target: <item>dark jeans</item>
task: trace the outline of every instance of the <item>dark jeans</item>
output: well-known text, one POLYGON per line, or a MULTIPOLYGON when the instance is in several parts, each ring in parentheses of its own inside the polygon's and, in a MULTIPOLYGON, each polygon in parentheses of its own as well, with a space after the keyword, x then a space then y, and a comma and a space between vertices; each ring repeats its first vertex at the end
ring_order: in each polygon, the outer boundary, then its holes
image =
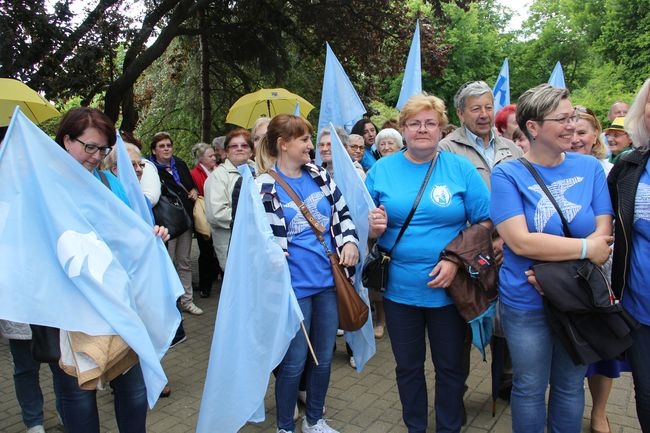
POLYGON ((650 433, 650 368, 648 368, 648 361, 650 358, 650 326, 645 325, 641 325, 633 333, 634 344, 627 350, 627 355, 631 366, 635 389, 635 395, 637 414, 641 428, 644 433, 650 433))
MULTIPOLYGON (((147 396, 144 381, 139 363, 127 372, 111 381, 110 385, 114 393, 114 400, 115 414, 119 433, 146 433, 147 396)), ((63 421, 67 433, 100 433, 96 396, 96 391, 87 391, 80 388, 76 377, 67 374, 55 363, 49 364, 53 370, 53 375, 58 378, 60 389, 60 398, 63 411, 63 421)))
POLYGON ((384 304, 386 319, 386 325, 396 363, 396 377, 403 413, 403 419, 410 433, 423 433, 427 432, 428 406, 428 398, 424 364, 426 357, 426 334, 428 337, 435 372, 435 408, 436 432, 459 432, 462 424, 462 400, 465 377, 462 364, 465 323, 454 305, 437 308, 420 307, 401 304, 385 299, 384 304))
POLYGON ((198 264, 199 278, 199 290, 210 295, 213 282, 214 282, 221 271, 214 249, 212 241, 210 238, 206 239, 203 235, 196 233, 196 238, 199 250, 198 264))
POLYGON ((304 315, 304 322, 319 363, 318 367, 312 362, 306 363, 309 348, 301 328, 291 342, 286 354, 277 369, 275 388, 277 427, 288 431, 295 431, 295 424, 293 415, 302 374, 306 368, 306 386, 307 396, 305 418, 312 425, 322 418, 323 407, 329 384, 333 353, 332 348, 335 342, 338 323, 338 315, 335 289, 331 287, 319 293, 297 300, 304 315))
MULTIPOLYGON (((31 340, 22 340, 10 339, 9 344, 14 366, 14 383, 17 400, 21 408, 21 412, 24 423, 28 428, 43 424, 43 397, 40 385, 39 378, 40 362, 34 360, 31 354, 31 340)), ((61 414, 60 403, 58 395, 58 381, 54 375, 53 380, 57 411, 61 414)))

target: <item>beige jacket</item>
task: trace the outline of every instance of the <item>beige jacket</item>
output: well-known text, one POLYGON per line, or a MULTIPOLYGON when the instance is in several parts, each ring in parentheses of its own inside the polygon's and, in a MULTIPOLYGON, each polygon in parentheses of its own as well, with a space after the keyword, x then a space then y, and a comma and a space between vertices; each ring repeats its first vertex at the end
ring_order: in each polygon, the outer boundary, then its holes
MULTIPOLYGON (((225 271, 225 266, 231 233, 232 211, 232 193, 236 182, 240 176, 238 169, 230 160, 226 159, 224 163, 221 164, 212 171, 205 182, 204 187, 206 216, 207 220, 211 227, 214 248, 221 268, 225 271)), ((249 160, 246 165, 255 169, 255 161, 249 160)))
MULTIPOLYGON (((481 154, 472 147, 467 136, 465 127, 460 127, 439 142, 439 148, 467 158, 476 168, 490 190, 491 190, 490 181, 490 177, 492 170, 481 154)), ((516 159, 524 155, 522 150, 512 141, 498 135, 493 128, 495 136, 495 166, 504 161, 516 159)))

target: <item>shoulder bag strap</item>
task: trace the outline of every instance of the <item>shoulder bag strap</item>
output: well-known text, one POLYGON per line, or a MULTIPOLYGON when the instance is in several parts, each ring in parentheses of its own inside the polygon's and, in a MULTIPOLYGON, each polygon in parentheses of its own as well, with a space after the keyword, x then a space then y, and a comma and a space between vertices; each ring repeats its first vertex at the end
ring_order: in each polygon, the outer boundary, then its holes
POLYGON ((526 167, 534 178, 555 208, 562 222, 563 230, 565 237, 572 237, 567 221, 564 216, 563 213, 555 199, 551 193, 548 189, 543 180, 538 172, 527 159, 521 156, 518 160, 526 167))
POLYGON ((425 190, 431 175, 437 159, 439 154, 439 151, 431 161, 423 182, 419 190, 415 200, 409 213, 406 219, 399 232, 395 242, 388 253, 389 257, 400 240, 405 231, 409 224, 418 206, 424 191, 425 190))
POLYGON ((319 241, 325 248, 328 256, 331 252, 324 241, 323 234, 326 230, 324 226, 317 221, 309 211, 306 205, 302 201, 291 187, 275 170, 272 169, 267 172, 283 188, 295 203, 305 218, 316 235, 319 241))

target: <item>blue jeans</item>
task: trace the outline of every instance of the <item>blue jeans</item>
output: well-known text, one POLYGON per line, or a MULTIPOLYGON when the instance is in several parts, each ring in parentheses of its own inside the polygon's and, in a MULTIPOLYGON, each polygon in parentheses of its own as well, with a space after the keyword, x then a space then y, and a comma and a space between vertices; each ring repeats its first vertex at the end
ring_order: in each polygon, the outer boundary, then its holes
MULTIPOLYGON (((114 403, 117 426, 120 433, 146 433, 146 425, 147 403, 146 390, 140 364, 136 364, 130 370, 111 381, 110 385, 114 393, 114 403)), ((58 378, 60 386, 60 398, 63 411, 63 421, 67 433, 99 433, 100 429, 95 390, 89 391, 80 388, 76 377, 67 374, 55 363, 50 363, 53 370, 53 375, 58 378)))
POLYGON ((428 398, 424 364, 426 357, 426 346, 425 331, 428 336, 432 359, 435 371, 435 408, 436 432, 459 432, 462 424, 462 412, 465 375, 463 365, 464 340, 466 325, 454 305, 437 308, 420 307, 401 304, 385 299, 384 304, 387 329, 396 363, 396 377, 403 413, 403 419, 409 433, 423 433, 427 431, 428 411, 428 398))
POLYGON ((295 431, 295 424, 293 417, 301 376, 306 368, 306 389, 307 393, 305 415, 308 422, 313 425, 322 418, 324 403, 330 380, 331 364, 338 325, 338 314, 335 289, 331 287, 320 293, 297 300, 304 316, 304 322, 319 363, 318 367, 314 364, 308 352, 308 347, 302 329, 297 332, 277 370, 275 390, 277 427, 289 431, 295 431), (307 358, 310 357, 305 368, 307 358))
POLYGON ((633 345, 628 349, 627 354, 631 366, 635 389, 635 395, 637 414, 641 428, 644 433, 650 432, 650 370, 648 367, 648 360, 650 357, 650 326, 645 325, 641 325, 638 329, 634 330, 632 335, 634 340, 633 345))
MULTIPOLYGON (((40 362, 34 360, 31 354, 31 340, 22 340, 10 339, 9 344, 14 366, 14 383, 16 395, 21 409, 23 421, 27 428, 43 424, 43 397, 40 385, 39 378, 40 362)), ((61 414, 60 404, 58 396, 58 382, 55 376, 53 381, 55 394, 57 411, 61 414)))
POLYGON ((513 384, 511 396, 512 424, 513 433, 543 433, 546 423, 548 433, 581 433, 584 406, 584 376, 588 367, 584 365, 575 365, 559 339, 550 328, 543 310, 527 311, 516 309, 500 303, 499 307, 504 331, 512 359, 513 375, 513 384), (547 420, 545 393, 550 383, 547 420))

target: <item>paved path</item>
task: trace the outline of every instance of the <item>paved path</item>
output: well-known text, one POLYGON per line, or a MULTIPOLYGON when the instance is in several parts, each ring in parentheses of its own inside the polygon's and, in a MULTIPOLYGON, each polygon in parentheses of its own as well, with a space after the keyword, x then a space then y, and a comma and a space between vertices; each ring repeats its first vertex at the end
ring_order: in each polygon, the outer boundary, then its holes
MULTIPOLYGON (((394 377, 394 361, 387 336, 377 343, 377 354, 368 364, 362 374, 358 374, 349 366, 343 339, 338 337, 330 387, 326 402, 326 417, 331 420, 330 424, 342 433, 405 433, 406 429, 401 419, 401 410, 394 377)), ((209 299, 196 299, 196 304, 206 311, 202 316, 183 315, 188 340, 168 352, 162 362, 171 383, 172 393, 168 399, 160 399, 148 416, 147 423, 149 433, 185 433, 194 432, 205 378, 218 298, 214 295, 209 299)), ((499 399, 495 418, 491 416, 491 406, 489 364, 481 361, 479 351, 473 350, 471 375, 468 380, 469 389, 465 397, 468 421, 462 431, 468 433, 490 432, 502 433, 511 432, 511 417, 509 405, 499 399)), ((25 432, 13 387, 11 358, 7 342, 0 339, 0 433, 21 433, 25 432)), ((608 404, 609 419, 613 433, 640 433, 634 403, 633 385, 629 373, 616 381, 608 404)), ((63 432, 56 416, 49 368, 41 368, 41 380, 45 401, 45 427, 48 432, 63 432)), ((275 433, 274 415, 273 378, 266 395, 267 420, 260 424, 249 424, 242 429, 242 433, 275 433)), ((117 433, 113 412, 112 397, 107 390, 97 394, 103 433, 117 433)), ((430 431, 434 432, 433 399, 433 369, 429 360, 427 366, 430 401, 429 421, 430 431)), ((589 432, 590 395, 586 390, 586 406, 583 421, 583 432, 589 432)))

